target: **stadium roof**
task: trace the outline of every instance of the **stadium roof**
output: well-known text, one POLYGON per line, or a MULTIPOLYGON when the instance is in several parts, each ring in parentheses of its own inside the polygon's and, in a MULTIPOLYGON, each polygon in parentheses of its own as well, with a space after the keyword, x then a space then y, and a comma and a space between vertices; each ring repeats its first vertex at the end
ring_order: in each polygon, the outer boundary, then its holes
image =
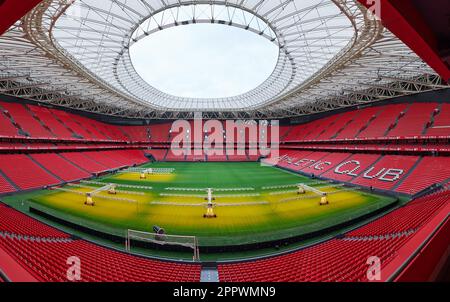
POLYGON ((124 117, 158 119, 193 117, 193 112, 203 112, 206 118, 281 118, 314 113, 425 91, 447 87, 427 64, 382 25, 380 21, 356 0, 241 0, 237 1, 191 0, 164 1, 156 0, 73 0, 69 1, 45 0, 0 37, 0 92, 87 111, 124 117), (243 95, 219 99, 201 99, 183 98, 166 94, 149 85, 135 71, 129 55, 129 48, 151 34, 175 26, 194 26, 199 23, 216 24, 220 26, 232 26, 250 31, 267 39, 279 47, 278 63, 270 77, 261 85, 243 95))

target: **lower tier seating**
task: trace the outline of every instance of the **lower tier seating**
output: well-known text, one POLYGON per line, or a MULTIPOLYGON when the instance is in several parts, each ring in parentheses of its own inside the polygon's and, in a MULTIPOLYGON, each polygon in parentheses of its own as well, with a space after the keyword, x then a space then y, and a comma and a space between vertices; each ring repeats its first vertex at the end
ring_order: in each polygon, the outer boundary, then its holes
MULTIPOLYGON (((282 142, 326 141, 330 140, 380 138, 411 137, 432 137, 437 136, 448 137, 450 133, 450 126, 448 122, 450 114, 450 105, 446 103, 438 103, 434 102, 424 103, 405 102, 400 104, 393 104, 363 108, 335 114, 302 124, 296 125, 281 125, 279 134, 282 142)), ((25 105, 21 103, 12 103, 0 101, 0 136, 11 137, 27 137, 45 139, 79 139, 93 141, 111 141, 165 143, 170 142, 177 134, 171 132, 172 122, 166 121, 157 124, 134 126, 121 126, 109 124, 57 109, 51 109, 41 105, 25 105)), ((267 131, 264 135, 271 141, 272 128, 268 127, 267 131)), ((234 134, 235 141, 237 141, 237 130, 234 134)), ((251 142, 247 136, 246 143, 251 142)), ((194 123, 190 121, 191 128, 194 123)), ((207 133, 206 138, 211 134, 207 133)))
POLYGON ((126 164, 122 163, 117 157, 117 156, 110 157, 108 153, 103 151, 97 152, 93 151, 91 152, 85 152, 84 155, 94 161, 105 167, 109 170, 114 169, 120 167, 126 166, 126 164))
POLYGON ((369 187, 371 186, 380 189, 389 190, 393 189, 395 185, 401 181, 419 160, 419 157, 415 156, 395 156, 390 155, 382 157, 382 159, 374 164, 357 178, 352 183, 369 187))
POLYGON ((103 172, 108 170, 108 168, 101 164, 88 157, 81 152, 71 152, 69 153, 62 153, 61 156, 62 156, 83 169, 91 173, 98 173, 103 172))
POLYGON ((368 281, 365 277, 368 267, 365 262, 373 255, 378 255, 384 264, 391 260, 397 249, 409 239, 406 237, 400 237, 387 240, 373 241, 358 241, 332 240, 325 243, 290 254, 258 261, 224 265, 219 265, 219 277, 221 282, 322 282, 357 281, 368 281))
POLYGON ((411 156, 368 154, 334 153, 303 151, 282 148, 277 166, 295 171, 330 179, 383 190, 390 190, 411 195, 414 195, 436 184, 445 184, 446 181, 450 181, 450 157, 427 157, 411 156))
POLYGON ((366 236, 379 236, 393 234, 406 231, 417 230, 422 225, 426 223, 437 211, 450 202, 450 195, 449 191, 444 191, 411 202, 405 206, 369 224, 347 234, 349 237, 366 236))
MULTIPOLYGON (((69 235, 42 223, 5 205, 0 204, 0 248, 5 251, 39 281, 61 282, 68 281, 67 272, 70 267, 67 263, 68 259, 75 256, 79 258, 82 264, 81 281, 88 282, 199 282, 201 266, 197 264, 167 262, 147 259, 108 249, 82 240, 72 239, 69 235)), ((2 264, 2 259, 0 259, 0 269, 2 264)))
POLYGON ((7 206, 1 203, 0 204, 0 232, 6 232, 10 234, 13 234, 25 236, 35 236, 43 238, 68 238, 70 236, 56 229, 46 225, 30 217, 7 206))
POLYGON ((24 131, 29 135, 33 137, 42 137, 46 138, 53 137, 55 136, 47 129, 37 120, 33 116, 31 112, 22 104, 14 103, 2 103, 2 107, 7 110, 17 124, 24 131))

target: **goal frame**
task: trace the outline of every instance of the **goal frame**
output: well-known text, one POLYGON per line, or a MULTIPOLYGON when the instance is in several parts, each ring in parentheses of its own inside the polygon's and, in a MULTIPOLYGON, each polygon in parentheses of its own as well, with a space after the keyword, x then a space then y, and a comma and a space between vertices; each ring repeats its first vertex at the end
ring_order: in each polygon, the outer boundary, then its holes
POLYGON ((125 248, 128 253, 131 253, 131 244, 133 239, 143 242, 147 242, 164 246, 164 245, 181 246, 192 249, 193 251, 193 261, 195 262, 200 261, 200 253, 199 249, 198 240, 196 236, 186 236, 176 235, 160 234, 151 232, 147 232, 128 229, 126 235, 125 248), (189 241, 192 243, 178 243, 175 241, 166 241, 155 239, 159 237, 184 239, 189 241))

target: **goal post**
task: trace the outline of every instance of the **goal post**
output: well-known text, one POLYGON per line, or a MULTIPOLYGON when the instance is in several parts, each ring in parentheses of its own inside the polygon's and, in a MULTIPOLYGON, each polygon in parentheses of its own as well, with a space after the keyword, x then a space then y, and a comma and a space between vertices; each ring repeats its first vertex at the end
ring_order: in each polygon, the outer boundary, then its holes
POLYGON ((125 245, 126 251, 130 253, 133 246, 133 242, 138 242, 147 243, 164 246, 174 246, 183 247, 189 249, 193 251, 193 261, 199 261, 200 259, 198 241, 196 236, 184 236, 172 235, 157 233, 153 233, 134 230, 128 229, 127 233, 125 245))

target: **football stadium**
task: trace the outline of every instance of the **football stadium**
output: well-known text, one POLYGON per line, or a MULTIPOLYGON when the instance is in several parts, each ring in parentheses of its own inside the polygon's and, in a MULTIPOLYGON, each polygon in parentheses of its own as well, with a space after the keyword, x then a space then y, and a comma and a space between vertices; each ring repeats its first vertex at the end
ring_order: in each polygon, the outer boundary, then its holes
POLYGON ((360 0, 248 0, 236 1, 168 0, 4 0, 0 2, 0 216, 0 282, 211 282, 429 282, 450 280, 450 32, 448 1, 438 1, 431 7, 426 1, 360 0))

